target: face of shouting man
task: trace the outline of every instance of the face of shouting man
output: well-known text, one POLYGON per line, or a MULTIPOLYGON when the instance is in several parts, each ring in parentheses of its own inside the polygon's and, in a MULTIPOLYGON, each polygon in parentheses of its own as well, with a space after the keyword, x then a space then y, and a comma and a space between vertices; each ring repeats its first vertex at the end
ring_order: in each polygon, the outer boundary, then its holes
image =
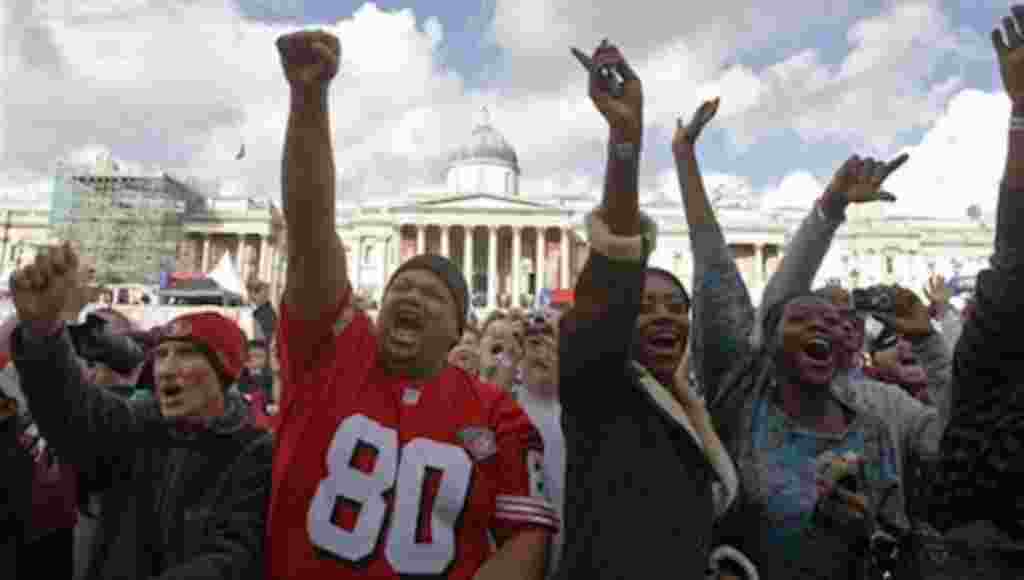
POLYGON ((445 362, 448 354, 459 338, 456 300, 452 292, 442 279, 430 270, 416 268, 400 272, 391 282, 383 298, 377 324, 378 336, 383 365, 393 372, 414 377, 430 376, 438 372, 445 362))
POLYGON ((224 402, 224 389, 223 380, 201 347, 193 342, 184 340, 167 340, 158 345, 154 352, 154 373, 156 381, 156 392, 162 414, 166 418, 206 418, 218 415, 222 411, 224 402))

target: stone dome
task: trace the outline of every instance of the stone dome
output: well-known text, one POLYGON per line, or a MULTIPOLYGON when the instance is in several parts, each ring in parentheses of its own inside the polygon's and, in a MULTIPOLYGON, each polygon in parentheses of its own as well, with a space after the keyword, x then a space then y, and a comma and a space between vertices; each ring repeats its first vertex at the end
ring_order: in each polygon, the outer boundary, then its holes
POLYGON ((515 150, 498 130, 485 121, 474 128, 469 142, 456 150, 449 156, 449 163, 453 165, 468 161, 490 163, 504 166, 514 169, 518 174, 519 168, 517 155, 515 150))

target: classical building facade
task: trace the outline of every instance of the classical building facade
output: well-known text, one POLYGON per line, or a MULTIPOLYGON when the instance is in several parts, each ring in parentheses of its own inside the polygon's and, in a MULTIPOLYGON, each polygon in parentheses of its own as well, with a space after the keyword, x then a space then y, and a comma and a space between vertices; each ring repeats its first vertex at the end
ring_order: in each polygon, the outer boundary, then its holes
MULTIPOLYGON (((519 192, 520 168, 516 151, 486 119, 475 128, 468 142, 450 155, 443 185, 428 193, 415 192, 351 206, 339 205, 338 231, 348 252, 349 275, 356 288, 373 300, 379 299, 389 277, 408 257, 425 251, 447 256, 461 267, 472 288, 475 306, 484 309, 531 301, 542 291, 571 288, 588 254, 583 218, 596 201, 586 196, 530 197, 519 192)), ((992 249, 993 229, 979 217, 948 220, 896 215, 880 203, 851 209, 848 222, 842 227, 819 275, 819 284, 832 279, 848 287, 896 282, 919 290, 931 272, 970 276, 983 266, 992 249)), ((241 197, 226 199, 194 187, 196 193, 205 200, 186 214, 183 238, 178 247, 178 271, 208 272, 229 252, 243 280, 253 276, 269 282, 279 295, 286 266, 282 216, 273 206, 241 197)), ((755 302, 784 254, 785 246, 809 208, 767 208, 747 192, 720 189, 712 194, 727 239, 755 302)), ((693 264, 686 221, 675 193, 644 199, 643 207, 659 224, 659 243, 651 263, 675 272, 689 285, 693 264)), ((6 270, 32 257, 36 246, 51 242, 47 208, 10 207, 0 209, 0 224, 3 228, 0 267, 6 270)), ((93 168, 92 174, 112 173, 108 163, 93 168)), ((174 179, 167 175, 148 179, 174 179)))

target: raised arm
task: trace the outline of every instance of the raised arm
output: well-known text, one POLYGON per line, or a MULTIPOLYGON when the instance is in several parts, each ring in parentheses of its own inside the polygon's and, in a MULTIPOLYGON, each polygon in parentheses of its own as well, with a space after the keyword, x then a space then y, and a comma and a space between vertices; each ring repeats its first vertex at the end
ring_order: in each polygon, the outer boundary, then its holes
POLYGON ((349 285, 344 248, 336 231, 335 174, 329 114, 329 85, 339 69, 340 44, 335 36, 319 31, 303 31, 280 37, 276 42, 290 90, 290 108, 284 146, 282 169, 282 193, 287 234, 288 262, 284 300, 290 315, 302 320, 315 320, 324 315, 344 297, 349 285))
MULTIPOLYGON (((602 204, 587 218, 588 238, 592 250, 576 284, 574 306, 560 321, 560 390, 562 402, 569 413, 595 408, 593 385, 600 384, 609 376, 620 376, 627 366, 635 322, 638 315, 646 262, 654 242, 644 242, 644 233, 653 233, 653 224, 641 216, 638 199, 638 168, 643 136, 643 95, 640 80, 616 48, 604 41, 590 57, 573 48, 573 53, 588 71, 590 98, 609 124, 608 158, 602 204), (602 73, 607 71, 622 76, 622 95, 617 97, 602 73)), ((607 410, 615 407, 610 398, 605 396, 607 410)), ((614 396, 610 389, 605 389, 606 394, 614 396)))
POLYGON ((130 405, 108 391, 89 384, 85 378, 60 314, 63 306, 79 285, 77 256, 70 246, 66 244, 41 251, 34 263, 17 271, 12 280, 15 306, 21 322, 11 338, 13 358, 29 407, 44 436, 91 481, 102 487, 130 470, 131 447, 143 431, 143 425, 130 405))
POLYGON ((795 235, 786 248, 784 258, 764 290, 760 309, 762 313, 785 297, 811 290, 813 282, 830 247, 837 229, 845 220, 845 212, 849 204, 879 201, 893 202, 896 197, 880 188, 884 180, 908 159, 908 154, 903 154, 888 163, 852 156, 837 170, 825 192, 802 222, 795 235))
POLYGON ((683 204, 689 227, 692 249, 695 261, 693 286, 694 294, 690 335, 691 363, 708 400, 712 401, 716 398, 720 380, 724 374, 749 348, 749 336, 754 320, 754 311, 746 286, 741 278, 705 190, 694 146, 700 133, 717 111, 719 100, 702 103, 690 125, 684 126, 681 120, 672 143, 683 204))
POLYGON ((990 520, 1002 524, 1009 521, 1011 533, 1023 518, 1019 500, 1020 490, 1012 474, 1021 472, 1020 434, 1022 430, 1020 397, 1016 394, 1024 374, 1024 254, 1024 229, 1020 226, 1024 211, 1024 41, 1021 36, 1024 25, 1024 8, 1014 5, 1011 18, 1005 18, 1006 39, 998 28, 993 31, 992 38, 1004 86, 1012 102, 1007 159, 998 199, 995 242, 991 267, 978 274, 974 314, 965 321, 954 355, 952 416, 941 444, 942 466, 937 474, 932 516, 940 530, 976 520, 990 520))
POLYGON ((1002 390, 1019 383, 1024 376, 1024 341, 1021 336, 1024 320, 1024 228, 1020 225, 1024 212, 1024 42, 1016 28, 1024 26, 1024 7, 1013 7, 1014 18, 1006 20, 1008 46, 997 29, 992 35, 1005 88, 1012 102, 1007 158, 998 203, 994 253, 991 259, 991 268, 980 272, 976 286, 976 307, 974 315, 965 322, 956 350, 954 368, 954 413, 974 413, 998 397, 1006 396, 1002 390))
POLYGON ((897 419, 902 427, 906 444, 921 457, 930 459, 937 456, 941 436, 949 419, 952 375, 952 352, 943 336, 933 328, 930 310, 913 291, 902 287, 895 287, 894 314, 890 315, 875 314, 886 320, 900 335, 904 336, 911 342, 915 355, 925 369, 928 381, 927 392, 932 405, 921 405, 916 401, 902 404, 897 419))

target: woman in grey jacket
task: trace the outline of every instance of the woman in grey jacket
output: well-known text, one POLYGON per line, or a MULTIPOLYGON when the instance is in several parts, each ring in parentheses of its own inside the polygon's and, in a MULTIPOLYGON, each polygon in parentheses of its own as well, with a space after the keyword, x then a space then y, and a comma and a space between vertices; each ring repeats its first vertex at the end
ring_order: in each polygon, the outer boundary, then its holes
MULTIPOLYGON (((720 528, 719 540, 735 545, 752 558, 764 578, 855 578, 865 559, 865 549, 874 515, 883 510, 894 517, 902 513, 901 468, 904 452, 935 453, 944 423, 935 409, 927 408, 898 390, 879 384, 855 387, 838 371, 840 314, 830 302, 805 292, 782 300, 766 312, 760 346, 751 342, 756 314, 705 192, 692 143, 677 134, 674 148, 695 259, 692 336, 693 364, 714 421, 739 471, 743 494, 720 528)), ((941 337, 932 333, 926 306, 919 303, 896 316, 904 334, 915 335, 939 356, 935 362, 935 376, 949 376, 949 356, 941 337)), ((842 167, 833 185, 841 192, 877 189, 896 165, 854 158, 842 167)), ((713 116, 717 101, 701 107, 713 116)))

